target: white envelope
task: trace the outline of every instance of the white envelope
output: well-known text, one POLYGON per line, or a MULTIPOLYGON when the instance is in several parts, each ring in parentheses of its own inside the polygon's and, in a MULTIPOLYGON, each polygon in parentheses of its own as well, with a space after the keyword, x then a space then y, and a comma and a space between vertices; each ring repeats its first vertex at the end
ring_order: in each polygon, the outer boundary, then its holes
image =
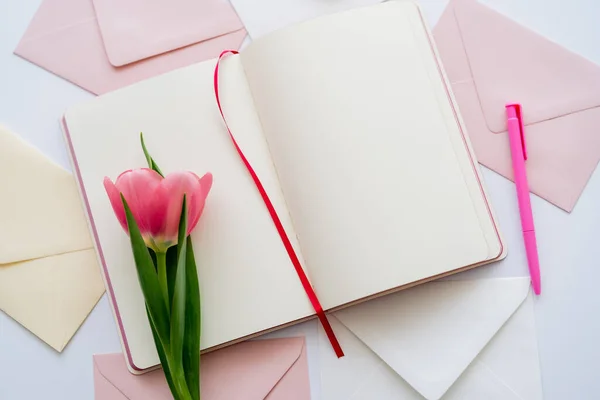
POLYGON ((74 178, 68 171, 55 164, 11 132, 0 126, 0 309, 58 351, 62 351, 105 291, 102 279, 74 178))
POLYGON ((346 356, 338 360, 328 346, 324 331, 320 330, 321 391, 323 399, 348 400, 390 400, 394 399, 411 400, 542 400, 541 380, 533 310, 533 300, 529 288, 529 278, 503 278, 482 280, 433 282, 337 312, 330 319, 346 356))

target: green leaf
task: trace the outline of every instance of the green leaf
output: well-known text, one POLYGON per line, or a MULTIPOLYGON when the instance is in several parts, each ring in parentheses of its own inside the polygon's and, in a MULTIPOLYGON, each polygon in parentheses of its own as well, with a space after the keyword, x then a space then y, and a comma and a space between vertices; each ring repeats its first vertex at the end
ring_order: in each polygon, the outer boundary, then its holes
POLYGON ((140 231, 129 207, 122 193, 121 198, 124 206, 132 249, 137 271, 139 281, 145 300, 148 310, 149 315, 155 326, 158 337, 166 349, 169 345, 169 318, 158 281, 158 277, 149 251, 141 235, 140 231))
POLYGON ((163 347, 162 343, 158 337, 154 323, 153 323, 146 305, 146 309, 150 323, 151 329, 153 336, 155 344, 164 373, 169 387, 173 395, 175 396, 177 392, 177 387, 175 386, 165 350, 163 347))
POLYGON ((157 268, 157 263, 156 254, 153 249, 148 248, 148 250, 150 254, 156 271, 157 268))
POLYGON ((148 164, 149 168, 155 171, 160 175, 164 177, 164 176, 157 164, 156 164, 154 160, 150 155, 145 145, 143 134, 144 133, 140 132, 140 136, 141 144, 144 154, 148 164))
POLYGON ((187 291, 186 298, 186 324, 183 347, 183 367, 188 388, 193 400, 200 400, 200 349, 201 327, 201 312, 200 295, 197 271, 191 237, 187 236, 186 272, 187 291))
POLYGON ((185 330, 186 286, 186 266, 187 244, 185 239, 185 235, 187 230, 187 211, 186 196, 184 195, 179 226, 178 253, 177 268, 171 313, 171 355, 173 360, 176 365, 182 365, 184 334, 185 330))

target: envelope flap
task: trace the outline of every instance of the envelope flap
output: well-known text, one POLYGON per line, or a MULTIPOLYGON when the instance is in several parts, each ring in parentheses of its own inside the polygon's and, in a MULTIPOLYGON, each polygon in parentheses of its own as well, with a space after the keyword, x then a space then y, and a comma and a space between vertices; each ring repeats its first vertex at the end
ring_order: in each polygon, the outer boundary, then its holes
POLYGON ((524 111, 524 121, 526 125, 562 116, 594 107, 600 106, 600 67, 585 58, 575 54, 474 0, 456 0, 449 6, 454 8, 454 16, 457 22, 486 123, 491 131, 498 133, 506 130, 505 104, 517 102, 522 104, 524 111))
POLYGON ((438 400, 446 392, 516 310, 526 298, 529 288, 529 278, 508 278, 473 281, 446 281, 429 283, 394 295, 380 298, 335 313, 336 318, 418 392, 429 400, 438 400))
POLYGON ((228 1, 214 0, 93 0, 95 11, 108 59, 113 66, 121 66, 187 46, 242 29, 243 24, 228 1))
POLYGON ((90 249, 42 258, 19 263, 0 265, 0 309, 59 352, 63 350, 104 292, 104 288, 94 249, 90 249))
POLYGON ((133 400, 151 399, 162 400, 173 399, 164 376, 162 370, 152 371, 142 375, 134 375, 129 372, 126 366, 126 361, 124 355, 120 353, 93 355, 94 369, 128 399, 133 400))
POLYGON ((0 253, 0 264, 15 262, 91 248, 92 244, 83 210, 74 178, 69 172, 51 161, 40 152, 6 129, 0 126, 0 180, 2 187, 0 198, 0 243, 4 244, 0 253))
MULTIPOLYGON (((202 398, 213 399, 233 399, 264 400, 300 357, 305 345, 304 338, 282 338, 280 339, 258 340, 245 342, 203 355, 201 361, 201 384, 202 398)), ((94 363, 101 375, 111 382, 126 396, 132 400, 142 400, 149 399, 162 400, 172 399, 162 371, 158 370, 141 375, 133 375, 127 370, 125 358, 122 354, 94 355, 94 363)))
POLYGON ((296 337, 286 338, 248 341, 207 354, 202 358, 201 367, 201 374, 202 396, 207 398, 224 399, 233 399, 264 400, 301 356, 305 343, 304 338, 296 337))

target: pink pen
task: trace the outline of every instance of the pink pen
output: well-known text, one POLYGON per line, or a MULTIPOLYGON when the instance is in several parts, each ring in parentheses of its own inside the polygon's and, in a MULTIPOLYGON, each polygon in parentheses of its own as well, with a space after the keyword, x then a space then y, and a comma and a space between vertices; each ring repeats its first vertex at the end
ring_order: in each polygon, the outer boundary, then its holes
POLYGON ((507 123, 514 175, 514 179, 516 186, 522 228, 525 247, 533 289, 536 295, 541 294, 541 283, 539 262, 536 238, 527 177, 525 161, 527 157, 522 119, 521 104, 506 104, 507 119, 507 123))

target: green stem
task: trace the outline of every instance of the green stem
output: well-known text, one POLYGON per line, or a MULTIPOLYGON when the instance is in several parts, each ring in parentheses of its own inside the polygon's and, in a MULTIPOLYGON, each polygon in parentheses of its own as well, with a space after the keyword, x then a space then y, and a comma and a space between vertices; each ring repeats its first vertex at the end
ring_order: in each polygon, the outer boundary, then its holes
POLYGON ((161 290, 166 304, 167 312, 170 313, 169 295, 166 264, 166 252, 156 252, 157 263, 158 271, 158 279, 161 290))

